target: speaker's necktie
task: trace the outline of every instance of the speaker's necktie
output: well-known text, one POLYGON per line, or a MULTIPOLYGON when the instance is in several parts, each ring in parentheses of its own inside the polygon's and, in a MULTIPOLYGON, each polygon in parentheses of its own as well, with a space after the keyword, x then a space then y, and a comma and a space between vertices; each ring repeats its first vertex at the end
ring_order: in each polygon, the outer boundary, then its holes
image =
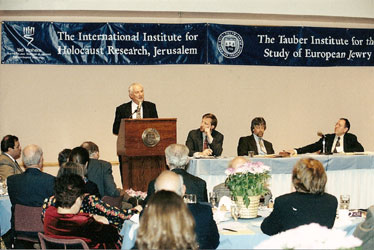
POLYGON ((340 137, 338 137, 335 147, 335 148, 333 152, 333 153, 337 153, 337 147, 340 147, 340 137))
POLYGON ((136 119, 140 119, 141 118, 141 114, 140 111, 141 107, 139 105, 137 108, 136 115, 136 119))
POLYGON ((204 141, 203 144, 203 150, 208 149, 208 143, 207 136, 206 136, 204 141))
POLYGON ((261 151, 265 154, 266 154, 266 150, 264 145, 263 140, 262 138, 259 138, 259 143, 261 151))

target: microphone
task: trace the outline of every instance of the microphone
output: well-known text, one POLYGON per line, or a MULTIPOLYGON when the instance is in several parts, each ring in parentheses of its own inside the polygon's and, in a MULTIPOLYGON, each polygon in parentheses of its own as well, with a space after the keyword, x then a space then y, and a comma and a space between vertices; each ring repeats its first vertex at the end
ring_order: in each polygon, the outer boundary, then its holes
POLYGON ((317 134, 319 136, 322 138, 322 154, 327 154, 326 143, 326 138, 324 134, 320 131, 318 131, 317 134))
POLYGON ((317 135, 323 138, 326 136, 320 131, 319 132, 318 130, 317 135))

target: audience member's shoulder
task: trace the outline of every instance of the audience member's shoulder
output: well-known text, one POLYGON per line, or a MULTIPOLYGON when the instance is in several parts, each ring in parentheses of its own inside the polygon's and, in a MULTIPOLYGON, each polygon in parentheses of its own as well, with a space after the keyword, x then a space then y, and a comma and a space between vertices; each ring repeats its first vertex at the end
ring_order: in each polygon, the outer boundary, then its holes
POLYGON ((107 166, 111 166, 111 163, 107 161, 99 159, 98 161, 102 164, 100 165, 107 166))
POLYGON ((197 212, 203 214, 203 213, 208 214, 212 214, 212 209, 210 205, 208 204, 203 204, 205 203, 196 202, 198 203, 188 204, 188 208, 190 209, 192 213, 197 212))

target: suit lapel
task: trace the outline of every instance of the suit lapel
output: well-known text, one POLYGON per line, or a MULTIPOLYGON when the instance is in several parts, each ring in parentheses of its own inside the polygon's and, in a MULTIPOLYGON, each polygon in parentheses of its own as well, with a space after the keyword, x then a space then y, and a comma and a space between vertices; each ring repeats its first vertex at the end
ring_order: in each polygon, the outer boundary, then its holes
POLYGON ((198 144, 199 152, 202 152, 203 150, 203 135, 201 131, 199 129, 198 134, 198 144))
POLYGON ((258 155, 258 151, 256 142, 254 137, 253 134, 250 136, 249 144, 250 142, 250 148, 253 148, 254 150, 254 154, 257 155, 258 155))

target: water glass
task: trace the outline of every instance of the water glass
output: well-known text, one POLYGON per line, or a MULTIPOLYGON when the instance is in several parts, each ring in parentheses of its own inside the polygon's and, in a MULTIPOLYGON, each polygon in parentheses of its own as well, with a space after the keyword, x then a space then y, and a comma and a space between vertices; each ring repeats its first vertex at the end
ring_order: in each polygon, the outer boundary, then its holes
POLYGON ((184 202, 187 203, 195 203, 197 202, 196 195, 194 194, 185 194, 183 197, 184 202))
POLYGON ((248 156, 252 158, 254 157, 254 151, 248 151, 248 156))
POLYGON ((218 201, 218 198, 216 193, 214 192, 209 192, 209 202, 211 203, 212 207, 216 207, 218 204, 217 205, 218 201))
POLYGON ((350 201, 350 195, 340 195, 340 207, 338 208, 343 209, 347 209, 347 210, 349 209, 350 201))

